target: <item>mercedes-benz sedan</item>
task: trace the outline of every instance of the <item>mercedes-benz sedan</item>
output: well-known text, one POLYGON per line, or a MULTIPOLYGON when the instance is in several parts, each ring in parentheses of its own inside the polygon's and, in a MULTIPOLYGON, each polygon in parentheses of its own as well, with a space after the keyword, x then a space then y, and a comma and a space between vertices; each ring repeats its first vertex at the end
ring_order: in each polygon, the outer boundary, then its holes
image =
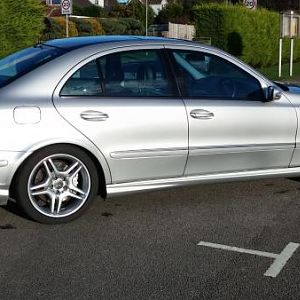
POLYGON ((46 223, 68 222, 83 213, 97 195, 105 197, 127 193, 208 182, 271 177, 300 176, 300 132, 298 128, 300 112, 300 95, 290 92, 288 87, 273 83, 237 59, 213 47, 180 40, 126 36, 108 37, 82 37, 48 41, 16 53, 0 60, 0 202, 5 205, 9 198, 15 199, 31 219, 46 223))

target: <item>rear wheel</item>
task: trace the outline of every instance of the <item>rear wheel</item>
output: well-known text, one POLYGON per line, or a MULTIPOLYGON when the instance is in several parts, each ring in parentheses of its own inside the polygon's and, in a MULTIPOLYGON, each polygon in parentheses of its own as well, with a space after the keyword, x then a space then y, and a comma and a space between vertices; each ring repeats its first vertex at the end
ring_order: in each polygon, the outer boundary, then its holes
POLYGON ((53 224, 67 222, 80 216, 90 204, 97 194, 99 181, 97 170, 89 156, 83 151, 76 147, 64 145, 57 145, 48 147, 37 152, 30 157, 19 171, 17 175, 15 195, 17 202, 29 217, 39 222, 53 224))

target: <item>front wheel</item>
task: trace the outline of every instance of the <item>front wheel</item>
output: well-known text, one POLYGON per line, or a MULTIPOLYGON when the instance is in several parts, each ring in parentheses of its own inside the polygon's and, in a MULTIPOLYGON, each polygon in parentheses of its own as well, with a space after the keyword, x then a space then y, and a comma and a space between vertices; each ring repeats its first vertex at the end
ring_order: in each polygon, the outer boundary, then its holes
POLYGON ((31 156, 20 169, 17 175, 15 195, 17 202, 29 217, 39 222, 53 224, 67 222, 79 217, 90 204, 97 194, 99 181, 97 170, 93 162, 87 154, 79 148, 66 145, 54 145, 39 151, 31 156))

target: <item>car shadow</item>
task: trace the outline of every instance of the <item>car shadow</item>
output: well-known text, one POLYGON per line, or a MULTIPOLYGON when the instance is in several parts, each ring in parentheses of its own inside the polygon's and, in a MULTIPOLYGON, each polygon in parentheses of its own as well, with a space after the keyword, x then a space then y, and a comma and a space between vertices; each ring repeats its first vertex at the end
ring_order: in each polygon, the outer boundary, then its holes
POLYGON ((0 207, 7 211, 20 217, 32 221, 22 210, 13 199, 10 199, 7 203, 7 204, 8 205, 0 207))

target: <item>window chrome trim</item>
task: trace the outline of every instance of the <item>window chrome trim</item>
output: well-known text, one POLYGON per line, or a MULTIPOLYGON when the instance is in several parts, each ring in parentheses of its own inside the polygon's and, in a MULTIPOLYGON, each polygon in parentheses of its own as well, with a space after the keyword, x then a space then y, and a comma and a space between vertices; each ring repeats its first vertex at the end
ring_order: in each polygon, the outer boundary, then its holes
POLYGON ((271 85, 273 85, 273 83, 261 74, 240 60, 227 53, 226 53, 219 49, 211 47, 205 47, 205 45, 190 45, 182 44, 178 43, 174 44, 165 43, 165 48, 170 51, 174 50, 191 51, 196 51, 205 53, 217 56, 229 62, 242 69, 247 73, 248 73, 259 81, 261 85, 262 89, 266 88, 271 85))
MULTIPOLYGON (((106 49, 103 51, 99 52, 84 59, 67 72, 57 85, 55 90, 52 96, 58 99, 71 98, 82 98, 86 97, 93 98, 114 98, 118 99, 145 98, 161 99, 166 98, 166 99, 171 98, 181 99, 177 83, 174 79, 174 75, 171 71, 169 64, 168 57, 165 52, 164 44, 152 44, 154 43, 146 44, 140 45, 142 44, 137 45, 123 46, 106 49), (129 96, 118 96, 102 95, 98 96, 92 95, 88 95, 84 96, 80 95, 75 96, 73 95, 61 95, 61 92, 68 81, 78 71, 87 64, 95 60, 96 62, 103 57, 114 54, 119 53, 135 51, 157 51, 161 60, 162 64, 162 68, 165 68, 167 78, 171 88, 173 95, 163 96, 141 96, 137 95, 129 96)), ((102 73, 98 62, 98 72, 102 73)), ((101 78, 100 79, 100 86, 103 86, 101 78)), ((105 89, 102 90, 105 91, 105 89)))

